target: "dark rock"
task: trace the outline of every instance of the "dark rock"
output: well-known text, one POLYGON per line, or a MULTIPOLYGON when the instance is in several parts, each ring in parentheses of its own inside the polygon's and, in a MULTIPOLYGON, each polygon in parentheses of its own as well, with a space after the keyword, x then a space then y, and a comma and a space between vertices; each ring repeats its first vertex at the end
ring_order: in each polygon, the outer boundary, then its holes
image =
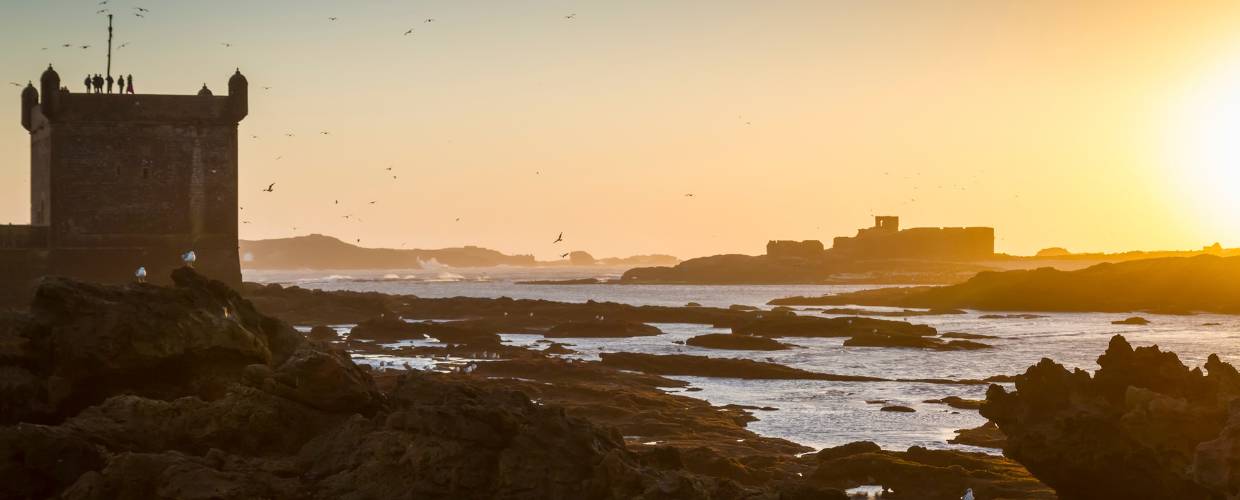
POLYGON ((1232 486, 1221 487, 1222 481, 1240 466, 1223 464, 1218 457, 1227 456, 1217 451, 1236 444, 1225 424, 1229 406, 1240 394, 1240 378, 1235 369, 1212 355, 1204 366, 1209 374, 1185 367, 1173 353, 1160 351, 1157 347, 1132 348, 1122 336, 1113 337, 1106 352, 1098 358, 1099 368, 1092 377, 1081 369, 1070 371, 1046 358, 1015 379, 1016 390, 1010 393, 999 386, 990 387, 981 414, 995 422, 1008 439, 1003 451, 1066 498, 1215 498, 1236 494, 1232 486))
POLYGON ((560 355, 573 354, 577 352, 567 348, 564 344, 558 343, 552 343, 545 349, 542 352, 546 354, 555 354, 560 355))
POLYGON ((867 441, 858 441, 834 447, 825 448, 815 453, 816 458, 821 461, 830 461, 862 453, 870 453, 882 451, 878 444, 867 441))
POLYGON ((686 303, 685 307, 701 307, 703 306, 699 303, 695 302, 690 302, 686 303))
POLYGON ((878 381, 883 379, 873 377, 838 375, 806 371, 773 363, 759 362, 745 359, 711 358, 703 356, 681 355, 661 355, 617 352, 617 353, 600 353, 601 362, 606 366, 661 375, 679 375, 755 379, 789 379, 851 381, 878 381))
POLYGON ((653 326, 625 320, 594 320, 590 321, 575 321, 554 326, 543 335, 549 338, 617 338, 661 335, 662 331, 653 326))
POLYGON ((760 308, 752 306, 747 305, 733 304, 728 309, 732 311, 759 311, 760 308))
POLYGON ((761 316, 738 322, 731 325, 733 333, 740 334, 774 337, 847 337, 862 334, 879 334, 896 337, 919 337, 936 335, 937 331, 932 327, 925 325, 917 325, 905 322, 858 317, 825 318, 798 316, 761 316))
POLYGON ((349 339, 363 339, 384 342, 393 342, 414 339, 422 339, 426 337, 417 326, 405 321, 395 314, 384 314, 361 322, 352 328, 349 335, 349 339))
POLYGON ((330 327, 321 325, 317 326, 314 326, 306 336, 309 340, 325 342, 330 342, 339 341, 340 338, 336 330, 330 327))
POLYGON ((686 344, 692 346, 716 349, 749 350, 762 350, 766 351, 787 349, 791 346, 767 337, 760 337, 747 335, 729 334, 706 334, 687 339, 686 344))
POLYGON ((985 402, 984 400, 974 400, 961 398, 957 396, 949 396, 941 399, 926 400, 925 403, 936 404, 943 404, 954 408, 975 410, 980 409, 985 402))
POLYGON ((970 429, 962 429, 955 431, 957 435, 953 438, 949 439, 947 443, 1001 449, 1006 445, 1007 439, 1006 437, 994 422, 988 422, 979 427, 970 429))
POLYGON ((1112 321, 1112 324, 1119 325, 1148 325, 1150 321, 1144 318, 1135 316, 1120 320, 1112 321))
MULTIPOLYGON (((966 488, 972 488, 979 499, 1023 499, 1052 500, 1056 498, 1055 492, 1040 483, 1017 465, 1005 458, 981 453, 970 453, 951 450, 931 450, 914 446, 903 452, 877 450, 870 442, 819 459, 815 457, 816 469, 806 477, 814 484, 837 488, 847 488, 861 485, 876 484, 892 491, 882 498, 952 500, 959 499, 966 488)), ((858 445, 854 443, 837 449, 858 445)), ((1109 496, 1096 498, 1123 498, 1109 496)))
POLYGON ((917 411, 911 407, 900 405, 889 405, 881 408, 880 411, 888 412, 892 412, 911 413, 917 411))

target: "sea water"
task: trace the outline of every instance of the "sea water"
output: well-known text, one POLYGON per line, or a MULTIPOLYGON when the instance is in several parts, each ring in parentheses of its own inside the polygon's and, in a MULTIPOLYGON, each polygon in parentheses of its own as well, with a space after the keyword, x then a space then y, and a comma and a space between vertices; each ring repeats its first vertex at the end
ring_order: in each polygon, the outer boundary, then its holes
MULTIPOLYGON (((725 333, 729 330, 694 324, 653 324, 665 332, 661 336, 614 339, 557 339, 579 353, 568 357, 596 360, 602 352, 636 352, 656 354, 687 354, 769 361, 801 369, 838 374, 894 378, 982 379, 994 375, 1016 375, 1045 357, 1069 367, 1092 371, 1113 334, 1123 334, 1133 346, 1156 345, 1175 352, 1189 366, 1200 366, 1212 352, 1231 363, 1240 359, 1240 316, 1207 314, 1189 315, 1139 314, 1152 322, 1143 326, 1110 324, 1131 314, 1101 313, 1037 313, 1044 318, 982 319, 980 315, 1019 313, 1023 311, 969 311, 960 315, 883 318, 933 326, 941 332, 965 332, 997 337, 976 340, 994 346, 991 350, 953 351, 843 346, 843 338, 787 338, 782 341, 799 346, 785 351, 736 351, 699 348, 675 343, 703 333, 725 333)), ((954 430, 979 426, 986 421, 976 410, 961 410, 923 401, 954 395, 971 399, 982 399, 987 386, 892 382, 839 382, 788 380, 751 380, 699 377, 671 377, 688 382, 700 391, 683 393, 718 405, 735 404, 778 408, 773 411, 753 411, 759 420, 748 425, 752 431, 818 448, 862 440, 872 441, 889 450, 915 446, 997 452, 992 450, 947 444, 954 430), (915 413, 881 412, 885 404, 914 407, 915 413)), ((608 301, 637 305, 681 306, 690 301, 717 308, 737 304, 765 307, 770 299, 796 295, 812 296, 877 287, 861 285, 525 285, 518 281, 597 277, 603 279, 619 277, 621 269, 559 267, 547 269, 514 268, 348 271, 246 271, 245 280, 331 290, 372 291, 428 297, 504 297, 572 302, 608 301)), ((358 362, 398 367, 405 362, 416 368, 431 368, 438 363, 465 364, 471 359, 410 359, 373 355, 356 357, 358 362)), ((540 335, 501 334, 506 343, 534 346, 540 335)), ((824 315, 819 311, 798 307, 801 315, 824 315)), ((866 307, 870 311, 890 311, 894 308, 866 307)), ((351 325, 339 325, 341 333, 351 325)))

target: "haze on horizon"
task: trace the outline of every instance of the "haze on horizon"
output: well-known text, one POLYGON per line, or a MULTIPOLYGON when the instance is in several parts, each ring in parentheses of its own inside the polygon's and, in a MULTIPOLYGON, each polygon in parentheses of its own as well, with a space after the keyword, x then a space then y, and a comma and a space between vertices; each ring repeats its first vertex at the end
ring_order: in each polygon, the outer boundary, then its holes
MULTIPOLYGON (((367 2, 365 7, 342 1, 186 2, 110 0, 116 28, 113 74, 134 74, 138 93, 193 93, 204 83, 221 95, 235 66, 251 81, 250 115, 240 126, 241 238, 257 239, 323 232, 365 246, 432 248, 472 244, 549 259, 566 249, 585 249, 597 256, 664 253, 687 257, 729 252, 760 253, 767 239, 823 239, 852 234, 878 214, 900 215, 904 226, 986 225, 997 228, 996 251, 1026 255, 1052 245, 1077 251, 1196 248, 1213 242, 1240 247, 1240 61, 1240 3, 1220 1, 1040 2, 939 1, 625 2, 367 2), (550 244, 563 231, 567 247, 550 244)), ((0 138, 0 222, 29 221, 29 137, 18 123, 19 89, 52 62, 71 91, 80 92, 83 75, 104 72, 107 23, 95 1, 5 0, 0 21, 0 83, 10 90, 0 102, 0 115, 11 117, 0 138)))

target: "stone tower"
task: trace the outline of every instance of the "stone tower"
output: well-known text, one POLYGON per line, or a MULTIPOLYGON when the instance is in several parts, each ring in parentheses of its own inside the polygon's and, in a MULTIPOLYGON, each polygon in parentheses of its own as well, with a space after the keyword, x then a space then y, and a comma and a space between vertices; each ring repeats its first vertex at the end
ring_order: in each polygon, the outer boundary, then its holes
POLYGON ((193 249, 198 257, 196 268, 205 275, 238 286, 241 279, 237 246, 238 184, 237 125, 248 113, 248 83, 238 70, 228 82, 229 95, 166 95, 74 94, 60 85, 60 77, 50 66, 41 77, 38 91, 30 84, 22 93, 22 123, 31 136, 31 226, 0 226, 0 287, 13 291, 47 273, 103 282, 130 282, 138 266, 145 266, 153 282, 166 280, 171 269, 181 265, 180 255, 193 249))

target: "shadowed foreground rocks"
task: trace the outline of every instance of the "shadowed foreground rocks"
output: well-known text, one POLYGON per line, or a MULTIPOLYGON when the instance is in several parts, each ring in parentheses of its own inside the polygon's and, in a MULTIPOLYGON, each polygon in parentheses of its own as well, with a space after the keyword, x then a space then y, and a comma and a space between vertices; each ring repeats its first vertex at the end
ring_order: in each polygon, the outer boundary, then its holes
POLYGON ((992 385, 981 412, 1007 436, 1004 454, 1026 466, 1035 476, 1056 490, 1062 499, 1162 499, 1167 498, 1240 499, 1240 377, 1235 368, 1211 354, 1204 370, 1184 366, 1174 353, 1161 351, 1156 346, 1133 349, 1121 335, 1113 337, 1106 352, 1098 358, 1099 368, 1093 376, 1081 369, 1070 371, 1046 358, 1016 378, 1014 393, 992 385))
POLYGON ((175 288, 146 285, 100 286, 54 278, 43 282, 29 312, 0 316, 0 498, 540 498, 780 498, 781 491, 807 492, 814 498, 841 498, 839 492, 801 482, 783 482, 762 487, 745 487, 731 480, 652 466, 627 449, 619 433, 567 415, 561 407, 537 404, 520 392, 491 387, 469 378, 412 372, 393 378, 387 391, 379 391, 370 373, 327 344, 308 341, 287 324, 264 315, 227 287, 182 268, 174 273, 175 288))

